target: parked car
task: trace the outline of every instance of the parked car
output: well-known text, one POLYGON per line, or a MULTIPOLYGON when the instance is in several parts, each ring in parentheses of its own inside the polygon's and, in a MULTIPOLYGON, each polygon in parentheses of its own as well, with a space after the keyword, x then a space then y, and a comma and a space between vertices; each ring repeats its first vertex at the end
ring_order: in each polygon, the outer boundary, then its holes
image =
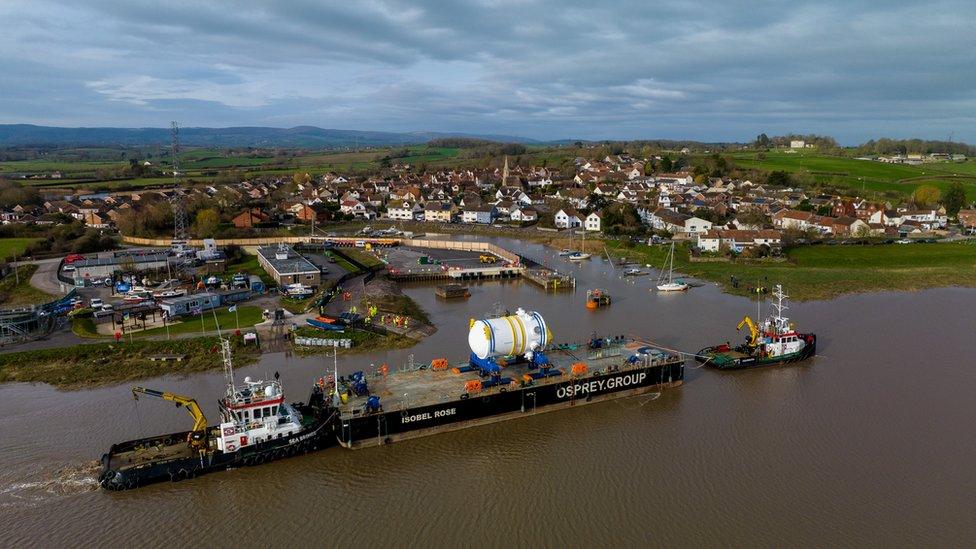
POLYGON ((106 303, 101 306, 101 310, 104 311, 113 311, 114 309, 113 305, 111 304, 106 303))
POLYGON ((76 262, 74 261, 84 260, 85 258, 83 255, 79 254, 70 254, 66 256, 64 260, 65 264, 70 264, 76 262))
POLYGON ((76 269, 73 265, 67 264, 63 267, 63 271, 66 272, 74 272, 76 269))
POLYGON ((103 302, 101 298, 92 298, 90 301, 90 307, 93 309, 98 309, 102 308, 103 304, 103 302))

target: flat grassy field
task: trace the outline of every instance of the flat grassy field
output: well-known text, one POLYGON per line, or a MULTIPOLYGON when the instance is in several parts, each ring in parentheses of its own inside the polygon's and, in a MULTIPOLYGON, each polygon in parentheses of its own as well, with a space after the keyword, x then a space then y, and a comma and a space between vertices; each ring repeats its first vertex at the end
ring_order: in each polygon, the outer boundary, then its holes
POLYGON ((0 238, 0 259, 8 259, 22 255, 30 245, 43 240, 39 238, 15 238, 0 238))
POLYGON ((933 163, 914 166, 885 163, 841 157, 827 156, 811 152, 788 154, 781 152, 767 152, 761 161, 757 152, 744 153, 735 153, 731 155, 736 165, 746 168, 809 174, 819 181, 826 183, 834 183, 856 190, 897 193, 909 195, 918 187, 924 184, 937 186, 944 191, 953 180, 963 182, 970 200, 976 199, 976 162, 952 163, 933 163))
MULTIPOLYGON (((801 247, 791 251, 786 262, 767 262, 691 263, 686 253, 676 253, 676 270, 686 275, 721 284, 730 293, 745 295, 757 284, 768 287, 775 284, 783 284, 788 293, 797 300, 829 299, 843 294, 886 291, 914 291, 928 288, 954 286, 976 287, 976 241, 951 243, 860 246, 846 245, 801 247), (739 288, 731 288, 730 279, 734 275, 740 282, 739 288)), ((668 247, 639 245, 630 247, 620 242, 608 242, 607 246, 615 257, 625 256, 653 266, 663 265, 668 247)))
MULTIPOLYGON (((239 305, 235 318, 235 312, 229 312, 224 308, 216 312, 206 311, 202 314, 203 320, 199 317, 193 316, 185 316, 178 322, 169 324, 169 335, 189 334, 193 333, 210 335, 219 328, 226 334, 231 333, 238 328, 238 319, 240 328, 250 327, 263 321, 261 308, 247 305, 239 305)), ((133 337, 142 337, 165 336, 167 332, 166 327, 160 327, 133 333, 133 337)))

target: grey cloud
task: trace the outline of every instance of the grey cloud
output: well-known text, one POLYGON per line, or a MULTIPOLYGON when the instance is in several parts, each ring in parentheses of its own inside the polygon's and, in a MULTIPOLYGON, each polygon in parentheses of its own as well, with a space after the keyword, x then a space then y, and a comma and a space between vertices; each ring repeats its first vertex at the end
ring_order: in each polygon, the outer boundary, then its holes
POLYGON ((164 125, 173 117, 188 125, 313 125, 364 129, 461 131, 518 134, 542 138, 684 137, 704 139, 747 139, 762 131, 817 131, 851 142, 881 135, 940 137, 953 130, 957 137, 976 141, 973 113, 976 102, 976 45, 972 30, 976 9, 972 2, 808 2, 676 1, 657 6, 639 0, 554 2, 502 0, 318 2, 166 2, 92 0, 83 4, 46 0, 6 2, 0 9, 9 31, 0 37, 0 121, 77 125, 164 125))

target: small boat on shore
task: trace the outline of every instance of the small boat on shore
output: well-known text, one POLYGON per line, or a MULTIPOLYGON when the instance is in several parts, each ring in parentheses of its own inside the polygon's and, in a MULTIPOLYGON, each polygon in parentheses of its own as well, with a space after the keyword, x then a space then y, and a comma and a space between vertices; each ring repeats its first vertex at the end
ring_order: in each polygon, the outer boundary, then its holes
POLYGON ((624 276, 641 276, 647 274, 638 268, 627 268, 623 273, 624 276))
POLYGON ((696 359, 704 365, 722 369, 736 369, 799 361, 814 356, 816 352, 816 335, 812 333, 800 333, 796 331, 795 326, 783 313, 788 307, 784 302, 788 297, 778 284, 772 294, 776 301, 771 304, 775 312, 770 314, 758 327, 748 315, 738 324, 737 331, 747 326, 750 332, 744 344, 733 347, 727 343, 701 349, 696 354, 696 359))
POLYGON ((336 321, 338 319, 323 316, 319 316, 315 318, 310 318, 305 321, 308 325, 319 329, 335 331, 344 331, 344 326, 336 321))

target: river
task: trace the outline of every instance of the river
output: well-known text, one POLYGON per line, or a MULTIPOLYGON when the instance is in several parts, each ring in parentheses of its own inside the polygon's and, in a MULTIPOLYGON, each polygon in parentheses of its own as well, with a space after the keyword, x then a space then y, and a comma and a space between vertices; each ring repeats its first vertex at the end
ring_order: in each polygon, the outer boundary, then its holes
MULTIPOLYGON (((153 400, 132 401, 128 384, 65 393, 41 384, 0 384, 0 533, 3 545, 201 546, 335 545, 378 546, 702 546, 920 546, 972 545, 976 537, 973 495, 976 491, 976 364, 969 346, 976 336, 976 290, 951 288, 912 293, 869 294, 792 305, 788 313, 801 329, 818 332, 818 357, 800 364, 729 373, 698 369, 689 361, 684 386, 652 397, 635 397, 358 451, 332 449, 275 463, 119 493, 97 490, 84 468, 117 441, 188 428, 185 411, 153 400)), ((649 292, 654 277, 625 278, 597 258, 574 267, 539 245, 501 239, 497 242, 535 259, 572 269, 581 282, 575 293, 546 294, 526 281, 475 283, 469 300, 448 302, 435 298, 430 285, 406 289, 434 318, 439 331, 410 350, 340 357, 341 374, 378 364, 465 357, 468 318, 483 316, 496 306, 540 310, 559 341, 585 339, 591 334, 638 334, 685 352, 739 337, 734 327, 744 314, 755 314, 755 303, 706 284, 680 296, 649 292), (609 309, 586 311, 584 289, 599 286, 608 289, 615 300, 609 309)), ((236 373, 258 377, 280 372, 290 400, 305 399, 311 379, 331 370, 331 357, 287 358, 280 352, 236 373)), ((142 380, 144 385, 196 396, 212 418, 223 383, 220 373, 142 380)))

